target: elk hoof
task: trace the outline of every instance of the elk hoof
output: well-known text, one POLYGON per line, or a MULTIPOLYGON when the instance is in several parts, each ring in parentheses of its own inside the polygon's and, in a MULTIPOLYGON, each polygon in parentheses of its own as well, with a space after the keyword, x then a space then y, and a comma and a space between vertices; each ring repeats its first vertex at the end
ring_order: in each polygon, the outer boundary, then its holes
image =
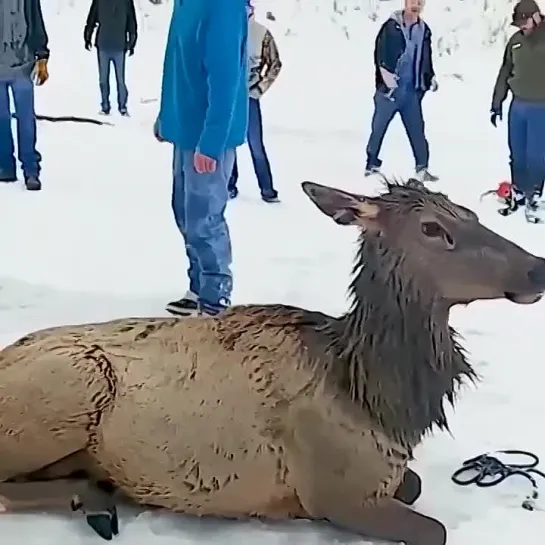
POLYGON ((76 498, 71 501, 71 509, 75 512, 80 511, 86 518, 87 524, 101 537, 106 540, 110 541, 119 534, 119 521, 117 511, 115 505, 102 509, 96 510, 90 509, 86 509, 84 504, 78 499, 76 498))
POLYGON ((119 535, 119 522, 116 508, 114 507, 102 513, 86 514, 86 520, 89 526, 102 538, 109 541, 115 536, 119 535))

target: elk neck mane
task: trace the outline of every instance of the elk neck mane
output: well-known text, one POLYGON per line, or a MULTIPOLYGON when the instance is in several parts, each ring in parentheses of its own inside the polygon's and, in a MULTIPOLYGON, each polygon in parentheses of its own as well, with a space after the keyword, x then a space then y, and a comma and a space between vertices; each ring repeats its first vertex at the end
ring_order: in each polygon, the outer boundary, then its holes
POLYGON ((465 378, 474 381, 476 376, 457 340, 457 334, 448 324, 448 309, 441 305, 432 289, 417 278, 410 275, 404 266, 404 255, 382 245, 379 237, 362 234, 350 289, 352 304, 350 311, 338 320, 331 338, 331 348, 337 356, 329 371, 340 389, 368 414, 392 439, 410 448, 419 443, 424 435, 435 426, 448 430, 444 401, 454 404, 457 389, 465 378))

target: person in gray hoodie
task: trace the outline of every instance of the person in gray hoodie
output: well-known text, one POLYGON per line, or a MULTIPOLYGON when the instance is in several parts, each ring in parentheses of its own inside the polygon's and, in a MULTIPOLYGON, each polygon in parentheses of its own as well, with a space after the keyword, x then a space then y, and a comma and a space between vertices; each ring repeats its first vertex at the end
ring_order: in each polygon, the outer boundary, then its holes
POLYGON ((425 128, 422 109, 422 100, 427 90, 436 91, 437 87, 433 65, 431 43, 431 29, 420 17, 424 4, 424 0, 405 0, 404 9, 396 12, 381 26, 376 39, 374 55, 376 91, 374 98, 375 109, 372 121, 371 133, 367 147, 366 176, 379 172, 382 164, 379 156, 385 134, 394 116, 399 113, 408 136, 415 160, 415 176, 422 182, 438 181, 438 177, 428 171, 429 155, 429 148, 425 133, 425 128))
POLYGON ((36 120, 34 108, 34 85, 42 85, 48 78, 47 64, 49 56, 48 39, 41 8, 40 0, 0 0, 0 182, 13 182, 17 180, 9 94, 10 88, 13 95, 17 126, 18 154, 21 164, 27 190, 41 190, 41 183, 39 178, 41 157, 36 148, 36 120))

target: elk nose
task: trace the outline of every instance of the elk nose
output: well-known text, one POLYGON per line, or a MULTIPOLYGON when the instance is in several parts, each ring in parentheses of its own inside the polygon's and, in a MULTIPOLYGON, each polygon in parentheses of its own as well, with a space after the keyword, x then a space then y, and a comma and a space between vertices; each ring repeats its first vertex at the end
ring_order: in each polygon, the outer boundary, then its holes
POLYGON ((545 287, 545 259, 540 258, 537 264, 530 270, 528 274, 529 278, 533 284, 537 287, 545 287))

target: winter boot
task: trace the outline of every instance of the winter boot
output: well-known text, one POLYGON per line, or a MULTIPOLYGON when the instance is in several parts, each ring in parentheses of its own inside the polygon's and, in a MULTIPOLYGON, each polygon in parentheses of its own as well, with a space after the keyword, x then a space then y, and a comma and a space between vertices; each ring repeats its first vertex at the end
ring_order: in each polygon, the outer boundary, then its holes
POLYGON ((364 176, 367 177, 376 174, 380 174, 380 170, 382 165, 382 161, 375 157, 368 155, 365 168, 365 172, 364 176))
POLYGON ((15 182, 17 181, 17 177, 15 171, 4 169, 0 169, 0 183, 8 183, 15 182))
POLYGON ((27 176, 29 177, 25 177, 25 185, 27 190, 32 191, 37 191, 41 190, 42 186, 41 182, 37 176, 27 176))
POLYGON ((418 168, 417 167, 415 174, 417 179, 423 183, 428 182, 437 182, 439 179, 439 177, 431 173, 428 169, 429 168, 422 167, 418 168))
POLYGON ((190 291, 187 291, 185 295, 181 299, 174 301, 168 303, 166 307, 166 311, 176 316, 185 317, 197 315, 199 311, 198 304, 198 296, 190 291))
POLYGON ((267 203, 280 203, 277 192, 275 191, 270 192, 272 193, 262 194, 261 196, 262 200, 267 203))
POLYGON ((364 175, 366 177, 368 177, 375 174, 379 174, 380 172, 380 167, 376 166, 370 166, 366 167, 364 175))

